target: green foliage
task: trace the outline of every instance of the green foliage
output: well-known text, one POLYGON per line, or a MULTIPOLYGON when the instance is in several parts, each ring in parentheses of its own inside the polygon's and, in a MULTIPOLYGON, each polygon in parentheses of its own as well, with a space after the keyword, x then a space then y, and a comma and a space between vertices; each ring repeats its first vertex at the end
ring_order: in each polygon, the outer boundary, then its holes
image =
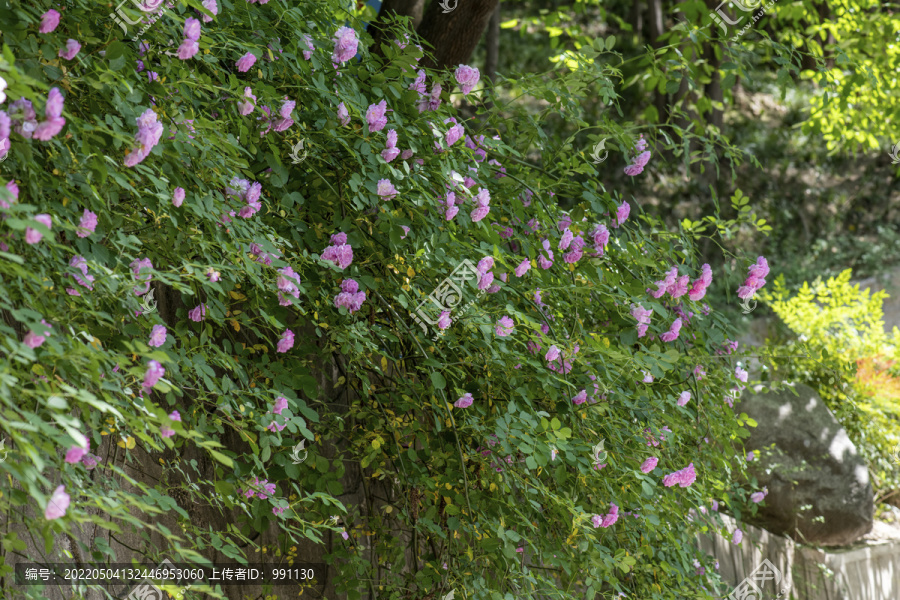
MULTIPOLYGON (((803 284, 795 296, 791 296, 782 276, 777 277, 771 292, 760 295, 811 351, 810 357, 791 362, 788 377, 806 382, 817 389, 868 463, 874 476, 876 491, 880 493, 900 487, 900 466, 897 462, 896 449, 900 443, 900 383, 895 365, 900 339, 900 331, 896 326, 889 337, 884 331, 882 304, 887 295, 884 291, 873 293, 850 284, 851 270, 847 269, 838 276, 803 284), (849 380, 851 385, 835 386, 835 370, 839 381, 849 380)), ((790 343, 784 347, 793 350, 794 344, 790 343)))
MULTIPOLYGON (((233 558, 251 558, 257 533, 274 532, 282 556, 303 540, 319 544, 342 595, 397 599, 456 588, 458 597, 485 599, 539 594, 547 598, 707 598, 719 579, 706 556, 707 575, 696 575, 694 538, 722 523, 687 519, 688 511, 717 500, 738 516, 744 508, 743 467, 730 442, 746 435, 743 424, 720 399, 733 384, 736 356, 720 354, 732 330, 722 316, 683 298, 682 307, 694 313, 674 343, 659 341, 681 308, 646 293, 672 267, 695 280, 701 274, 695 243, 741 226, 766 231, 739 193, 733 199, 739 216, 699 215, 670 232, 657 215, 634 208, 603 254, 565 263, 559 249, 552 269, 538 268, 543 236, 556 247, 562 218, 589 243, 594 224, 609 223, 625 195, 596 183, 601 173, 543 128, 545 114, 557 113, 586 128, 581 99, 588 93, 614 95, 611 68, 591 58, 619 46, 610 39, 519 85, 523 93, 545 103, 545 113, 480 108, 479 119, 463 121, 473 138, 480 119, 490 163, 459 142, 442 153, 432 151, 461 97, 448 73, 427 73, 445 91, 439 111, 420 113, 412 83, 420 53, 413 44, 345 63, 336 77, 329 58, 334 31, 348 16, 335 2, 254 5, 237 1, 203 27, 198 56, 185 62, 164 53, 166 40, 180 38, 189 3, 181 3, 146 32, 153 48, 141 59, 160 79, 136 72, 137 45, 119 40, 120 30, 102 21, 108 7, 75 7, 54 34, 35 34, 44 6, 6 8, 2 72, 10 102, 25 97, 41 109, 50 86, 65 91, 65 130, 45 143, 15 135, 1 184, 14 177, 20 191, 3 224, 9 246, 0 265, 0 344, 0 427, 13 448, 0 470, 18 489, 4 488, 0 506, 48 542, 90 520, 106 532, 142 531, 147 555, 188 562, 213 549, 233 558), (482 296, 435 339, 415 325, 409 313, 462 262, 494 257, 498 289, 482 296), (380 99, 387 100, 389 125, 422 162, 382 159, 386 130, 370 132, 363 115, 380 99), (162 141, 136 168, 123 167, 142 113, 151 107, 166 127, 162 141), (243 206, 226 189, 234 176, 262 183, 263 210, 247 219, 232 214, 243 206), (131 262, 149 257, 160 312, 141 314, 131 262), (296 101, 295 124, 282 133, 260 134, 260 106, 278 110, 285 95, 296 101), (469 174, 492 195, 490 217, 473 223, 467 193, 453 173, 469 174), (64 463, 62 454, 85 435, 106 454, 96 471, 64 463), (332 233, 346 232, 355 258, 343 272, 321 257, 332 233), (137 446, 162 464, 158 481, 137 479, 114 459, 134 465, 137 446), (38 514, 58 484, 73 497, 67 516, 50 522, 38 514), (335 298, 349 277, 367 294, 360 312, 335 307, 335 298), (278 271, 290 265, 300 276, 299 297, 278 303, 278 271), (217 531, 194 522, 183 508, 197 501, 223 516, 217 531), (53 226, 38 244, 25 244, 22 233, 40 213, 52 214, 53 226), (662 486, 662 476, 694 463, 698 477, 688 488, 662 486), (629 307, 638 302, 654 310, 649 335, 639 339, 629 307), (278 484, 272 499, 247 499, 243 493, 254 476, 278 484), (59 60, 53 51, 74 35, 85 45, 75 64, 59 60), (91 291, 74 283, 73 256, 82 256, 95 279, 91 291), (288 398, 286 429, 273 432, 269 413, 279 395, 288 398), (53 326, 43 345, 32 349, 20 341, 44 319, 53 326), (614 504, 632 513, 606 529, 591 524, 614 504), (77 225, 85 208, 100 216, 96 233, 79 238, 77 225), (448 222, 441 206, 449 186, 466 205, 448 222), (166 374, 151 390, 141 387, 150 360, 161 362, 166 374), (292 464, 289 451, 301 438, 314 442, 303 465, 292 464), (550 370, 543 355, 556 344, 572 368, 550 370), (241 117, 236 105, 249 85, 258 99, 254 113, 241 117), (342 504, 346 480, 359 482, 365 502, 342 504), (168 339, 159 349, 147 344, 153 325, 167 325, 168 339), (546 144, 547 171, 528 162, 527 152, 546 144), (379 180, 390 179, 400 194, 390 201, 375 194, 379 180), (263 57, 245 74, 233 66, 248 50, 263 57), (493 327, 502 315, 515 321, 515 333, 500 338, 493 327), (276 353, 276 342, 287 328, 297 335, 292 349, 276 353), (591 449, 605 439, 606 467, 595 469, 591 449), (287 159, 302 138, 308 155, 299 165, 287 159), (351 125, 341 126, 335 114, 340 101, 350 110, 351 125), (303 32, 315 39, 315 55, 304 61, 303 32), (652 454, 661 462, 647 475, 638 468, 652 454), (188 191, 182 207, 171 205, 176 186, 188 191), (467 410, 452 406, 466 392, 476 400, 467 410), (349 539, 344 541, 329 516, 341 516, 349 539), (202 303, 207 315, 197 322, 187 313, 202 303), (593 401, 575 406, 571 399, 584 390, 593 401), (162 514, 176 521, 175 531, 156 522, 162 514), (512 273, 525 260, 532 266, 521 278, 512 273), (684 390, 693 395, 686 407, 675 403, 684 390), (150 532, 166 541, 161 548, 150 544, 150 532), (180 423, 165 416, 179 409, 180 423)), ((114 561, 109 545, 79 543, 85 556, 114 561)), ((615 124, 625 146, 634 144, 634 123, 615 124)), ((477 297, 474 280, 460 291, 466 301, 477 297)), ((22 549, 11 535, 4 546, 22 549)))

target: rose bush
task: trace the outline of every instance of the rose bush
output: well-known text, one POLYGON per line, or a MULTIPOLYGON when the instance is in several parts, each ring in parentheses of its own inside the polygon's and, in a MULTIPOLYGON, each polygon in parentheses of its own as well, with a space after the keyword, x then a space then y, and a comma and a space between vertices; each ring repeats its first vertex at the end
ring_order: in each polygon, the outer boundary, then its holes
MULTIPOLYGON (((540 121, 553 112, 579 123, 579 98, 588 93, 610 94, 615 73, 591 47, 564 69, 519 83, 521 92, 544 103, 538 114, 521 104, 498 105, 466 120, 458 103, 478 104, 486 92, 476 68, 434 73, 417 67, 423 51, 401 34, 380 59, 369 55, 359 21, 332 2, 188 2, 176 5, 133 43, 105 18, 106 7, 66 7, 56 27, 42 33, 49 4, 6 9, 0 74, 8 84, 0 131, 10 146, 0 172, 2 208, 0 426, 11 444, 0 508, 48 542, 90 520, 105 530, 151 530, 167 542, 134 549, 152 560, 190 561, 210 552, 251 558, 256 532, 271 532, 284 555, 304 539, 333 567, 331 584, 348 597, 406 598, 451 591, 469 598, 531 597, 707 598, 718 579, 710 558, 696 555, 695 535, 721 524, 708 518, 722 505, 738 517, 749 504, 734 446, 746 422, 725 403, 727 389, 740 385, 728 324, 701 301, 717 275, 687 251, 693 239, 738 225, 709 214, 674 231, 597 181, 603 174, 580 157, 560 156, 566 141, 545 139, 540 121), (163 479, 132 479, 120 466, 138 446, 163 460, 163 479), (192 502, 224 515, 215 531, 190 518, 192 502), (571 168, 554 176, 531 160, 535 146, 571 168), (305 438, 310 457, 299 466, 290 460, 290 448, 305 438), (71 38, 82 46, 71 61, 57 56, 71 38), (345 502, 352 481, 363 488, 366 502, 345 502), (158 525, 160 513, 177 521, 178 531, 158 525), (296 165, 289 157, 300 141, 306 157, 296 165), (208 465, 182 457, 208 456, 208 465)), ((616 133, 638 152, 628 175, 651 177, 646 141, 621 122, 616 133)), ((96 560, 121 559, 99 538, 82 549, 96 560)), ((23 548, 9 532, 3 546, 23 548)), ((760 226, 742 209, 739 221, 760 226)))

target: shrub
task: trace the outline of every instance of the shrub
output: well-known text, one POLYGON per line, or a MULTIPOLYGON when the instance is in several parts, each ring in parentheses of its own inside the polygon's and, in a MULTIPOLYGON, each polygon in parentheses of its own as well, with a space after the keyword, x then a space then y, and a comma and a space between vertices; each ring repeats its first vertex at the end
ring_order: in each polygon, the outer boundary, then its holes
MULTIPOLYGON (((424 72, 426 94, 414 90, 420 51, 414 43, 389 45, 383 62, 355 43, 337 3, 223 3, 196 35, 199 3, 189 0, 161 16, 144 34, 150 49, 122 40, 119 26, 103 24, 106 7, 68 8, 55 31, 38 33, 43 7, 29 4, 8 12, 0 72, 9 84, 7 111, 23 98, 32 103, 41 123, 56 117, 45 106, 54 88, 64 96, 62 131, 40 141, 14 130, 2 182, 19 191, 5 194, 0 304, 2 310, 1 425, 12 450, 0 467, 16 484, 0 496, 0 507, 52 546, 53 534, 73 534, 83 555, 95 561, 123 559, 101 537, 77 538, 79 523, 91 521, 107 532, 144 532, 146 560, 192 561, 201 556, 250 557, 264 531, 274 537, 277 552, 293 558, 304 539, 335 569, 332 581, 343 595, 393 598, 456 589, 471 598, 500 598, 509 593, 559 598, 626 595, 645 599, 703 597, 718 575, 697 573, 694 537, 710 525, 687 519, 688 511, 717 501, 739 516, 744 501, 731 445, 743 423, 722 400, 737 381, 727 322, 676 288, 701 278, 701 266, 686 248, 706 230, 736 225, 710 216, 674 232, 599 183, 594 166, 567 157, 574 170, 554 176, 520 158, 542 136, 541 115, 519 111, 513 124, 498 107, 466 121, 456 109, 462 96, 452 73, 424 72), (460 285, 443 320, 431 302, 420 303, 466 260, 480 272, 460 285), (49 520, 38 514, 60 484, 72 500, 64 515, 49 520), (133 472, 139 451, 163 464, 158 479, 133 472), (56 56, 69 38, 80 40, 82 48, 70 61, 56 56), (647 293, 670 273, 673 292, 656 299, 647 293), (295 465, 289 455, 301 440, 308 442, 306 462, 295 465), (208 523, 189 512, 196 502, 218 516, 208 523), (365 502, 347 503, 348 484, 361 489, 365 502), (88 440, 101 459, 75 458, 88 440), (184 39, 184 61, 163 41, 184 39), (645 474, 639 469, 651 455, 659 463, 645 474), (159 309, 148 313, 150 290, 159 309)), ((603 63, 584 60, 527 84, 526 92, 578 122, 580 94, 611 83, 603 63)), ((475 104, 484 92, 479 86, 464 98, 475 104)), ((21 549, 13 531, 4 543, 21 549)))

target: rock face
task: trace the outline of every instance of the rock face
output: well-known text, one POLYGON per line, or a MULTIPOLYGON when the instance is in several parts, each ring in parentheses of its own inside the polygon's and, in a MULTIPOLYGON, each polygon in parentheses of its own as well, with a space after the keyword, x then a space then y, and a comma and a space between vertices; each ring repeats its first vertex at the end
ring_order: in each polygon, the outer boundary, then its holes
POLYGON ((749 450, 764 450, 764 457, 750 464, 761 486, 767 486, 769 492, 755 519, 748 519, 775 533, 788 535, 797 541, 825 545, 850 544, 872 529, 874 512, 873 492, 867 467, 846 433, 813 389, 801 384, 796 384, 797 397, 789 389, 758 395, 747 393, 735 407, 735 412, 745 412, 759 424, 757 428, 749 428, 751 436, 744 446, 749 450), (778 465, 769 473, 765 472, 770 465, 778 465), (774 453, 766 451, 773 443, 775 447, 774 453), (800 510, 805 505, 812 505, 810 510, 800 510), (816 521, 816 517, 824 517, 824 522, 816 521))

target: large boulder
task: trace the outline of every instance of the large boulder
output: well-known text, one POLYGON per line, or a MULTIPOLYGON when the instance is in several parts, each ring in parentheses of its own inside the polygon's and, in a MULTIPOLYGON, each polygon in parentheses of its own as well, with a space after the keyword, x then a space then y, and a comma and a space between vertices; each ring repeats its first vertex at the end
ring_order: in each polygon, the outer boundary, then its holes
POLYGON ((813 389, 801 384, 795 384, 796 396, 789 389, 761 394, 746 393, 735 407, 736 412, 745 412, 758 423, 745 445, 748 450, 764 450, 774 444, 774 452, 764 452, 762 459, 750 464, 761 486, 767 486, 769 492, 756 517, 748 519, 775 533, 785 534, 798 541, 826 545, 841 545, 851 543, 870 531, 873 524, 874 509, 873 492, 867 467, 843 428, 813 389), (805 505, 812 505, 810 510, 800 510, 805 505))

